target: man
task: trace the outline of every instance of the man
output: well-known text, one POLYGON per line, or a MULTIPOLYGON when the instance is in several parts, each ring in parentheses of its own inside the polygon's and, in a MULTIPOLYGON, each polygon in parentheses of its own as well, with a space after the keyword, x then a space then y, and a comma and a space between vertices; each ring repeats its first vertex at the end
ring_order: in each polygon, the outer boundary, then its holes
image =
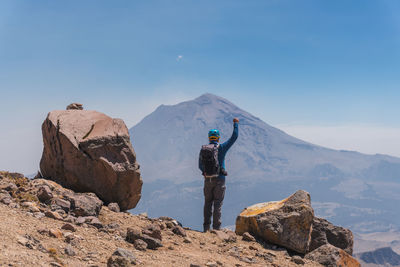
POLYGON ((225 191, 225 177, 227 173, 225 170, 225 157, 227 152, 237 139, 238 135, 238 118, 233 118, 233 133, 229 140, 224 143, 219 144, 220 135, 218 130, 214 129, 209 131, 208 135, 209 139, 209 144, 202 147, 199 158, 199 169, 201 170, 204 177, 204 195, 205 199, 204 208, 204 219, 203 228, 204 232, 209 231, 211 223, 211 216, 213 216, 213 229, 219 230, 221 225, 221 212, 225 191))

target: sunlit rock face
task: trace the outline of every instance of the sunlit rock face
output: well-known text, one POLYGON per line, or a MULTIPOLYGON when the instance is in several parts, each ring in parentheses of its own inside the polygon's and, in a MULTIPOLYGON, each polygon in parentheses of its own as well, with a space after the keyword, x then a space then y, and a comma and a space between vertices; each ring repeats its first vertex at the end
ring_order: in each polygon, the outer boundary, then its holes
POLYGON ((133 209, 141 198, 142 181, 135 153, 131 144, 128 130, 124 122, 120 119, 114 119, 100 112, 87 110, 71 109, 73 110, 58 110, 50 112, 42 125, 44 147, 40 167, 42 176, 55 181, 66 187, 78 192, 93 192, 106 203, 117 202, 122 210, 133 209))
POLYGON ((314 215, 314 212, 311 206, 310 195, 304 191, 300 190, 286 199, 276 202, 272 202, 260 203, 249 207, 241 212, 236 221, 236 234, 242 234, 248 232, 265 240, 271 243, 277 244, 300 253, 307 253, 311 237, 312 224, 314 215))

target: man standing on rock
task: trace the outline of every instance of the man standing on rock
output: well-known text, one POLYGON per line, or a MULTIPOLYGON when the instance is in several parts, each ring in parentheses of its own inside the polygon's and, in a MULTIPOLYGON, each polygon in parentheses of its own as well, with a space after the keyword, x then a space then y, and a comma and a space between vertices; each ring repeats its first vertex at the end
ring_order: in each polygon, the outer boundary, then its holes
POLYGON ((238 135, 238 118, 233 118, 233 132, 231 138, 227 141, 225 143, 219 144, 220 135, 218 130, 214 129, 210 130, 208 134, 210 144, 202 146, 199 157, 199 169, 201 170, 204 177, 204 195, 205 199, 204 208, 204 219, 203 228, 204 232, 209 231, 211 223, 211 216, 213 216, 213 229, 219 230, 221 225, 221 211, 226 187, 225 184, 225 178, 227 175, 225 168, 225 157, 227 152, 237 139, 238 135))

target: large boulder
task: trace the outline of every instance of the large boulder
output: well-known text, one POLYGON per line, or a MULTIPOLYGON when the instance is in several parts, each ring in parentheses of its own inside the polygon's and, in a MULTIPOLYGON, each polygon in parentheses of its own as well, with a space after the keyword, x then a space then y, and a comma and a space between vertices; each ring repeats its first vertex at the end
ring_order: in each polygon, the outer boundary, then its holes
POLYGON ((352 256, 353 253, 353 236, 352 232, 348 229, 338 226, 336 226, 324 219, 316 217, 314 217, 311 237, 311 241, 309 250, 312 251, 326 244, 330 244, 334 246, 342 249, 352 256))
POLYGON ((311 260, 319 263, 324 266, 331 267, 343 266, 350 267, 361 267, 360 263, 354 258, 343 250, 329 244, 326 244, 314 250, 306 255, 305 259, 311 260))
POLYGON ((304 191, 300 190, 283 201, 261 203, 251 206, 242 211, 236 220, 236 233, 241 235, 246 232, 248 232, 263 239, 268 242, 282 246, 297 252, 305 254, 308 250, 309 246, 314 212, 311 206, 310 195, 304 191))
POLYGON ((50 112, 42 126, 44 147, 40 165, 42 176, 55 181, 63 186, 78 192, 93 192, 106 203, 117 202, 122 210, 134 208, 140 199, 141 195, 142 181, 135 153, 131 143, 127 127, 121 119, 114 119, 102 113, 95 111, 73 109, 63 111, 59 110, 50 112))

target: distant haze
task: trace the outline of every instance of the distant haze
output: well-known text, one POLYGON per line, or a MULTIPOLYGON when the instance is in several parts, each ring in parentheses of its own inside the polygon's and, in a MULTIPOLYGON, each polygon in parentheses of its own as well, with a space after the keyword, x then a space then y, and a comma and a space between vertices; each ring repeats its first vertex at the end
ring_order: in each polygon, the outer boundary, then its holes
POLYGON ((335 149, 344 150, 350 150, 368 154, 385 154, 400 157, 400 128, 375 125, 360 125, 354 124, 327 126, 319 125, 320 126, 310 125, 286 125, 284 124, 275 126, 291 135, 306 141, 319 145, 335 149))

